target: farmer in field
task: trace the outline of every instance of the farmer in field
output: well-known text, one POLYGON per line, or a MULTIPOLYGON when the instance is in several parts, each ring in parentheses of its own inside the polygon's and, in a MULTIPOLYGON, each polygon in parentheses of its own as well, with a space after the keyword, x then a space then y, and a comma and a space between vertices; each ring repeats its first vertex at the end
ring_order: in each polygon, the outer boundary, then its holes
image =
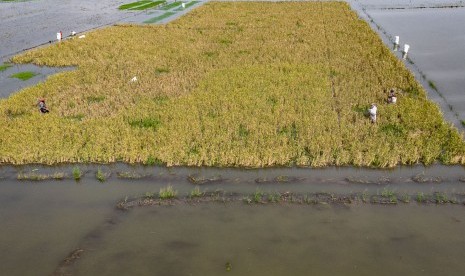
POLYGON ((39 99, 37 104, 39 108, 39 111, 42 113, 48 113, 49 111, 47 107, 46 106, 45 99, 41 98, 42 99, 39 99))
POLYGON ((377 106, 373 103, 369 109, 368 110, 368 114, 369 112, 370 119, 372 123, 376 123, 377 115, 377 106))
POLYGON ((391 104, 395 104, 397 100, 397 97, 396 97, 394 89, 391 89, 388 96, 388 103, 391 104))

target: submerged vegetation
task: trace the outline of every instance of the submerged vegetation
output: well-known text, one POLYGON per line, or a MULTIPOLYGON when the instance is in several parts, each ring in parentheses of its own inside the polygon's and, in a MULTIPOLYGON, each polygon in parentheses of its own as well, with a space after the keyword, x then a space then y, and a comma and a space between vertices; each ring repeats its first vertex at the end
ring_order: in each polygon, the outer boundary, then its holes
POLYGON ((159 194, 159 198, 163 200, 168 199, 172 199, 176 198, 177 194, 177 191, 170 185, 168 185, 168 186, 164 188, 160 188, 159 194))
POLYGON ((4 71, 11 67, 12 67, 12 65, 7 63, 5 64, 0 65, 0 72, 4 71))
POLYGON ((85 40, 67 40, 55 45, 30 51, 13 58, 13 62, 55 66, 78 66, 78 70, 58 74, 35 86, 28 88, 0 102, 0 163, 116 162, 200 166, 236 166, 259 167, 284 165, 309 166, 348 165, 382 167, 392 167, 398 164, 432 163, 438 160, 446 164, 465 163, 465 144, 460 133, 444 121, 438 106, 427 99, 425 92, 400 60, 396 58, 364 21, 351 11, 348 4, 340 2, 258 3, 231 2, 227 3, 208 3, 175 21, 163 26, 120 25, 88 33, 85 40), (372 103, 378 103, 378 122, 372 125, 365 116, 366 107, 372 103), (39 97, 45 97, 52 113, 40 115, 34 104, 39 97), (387 93, 391 87, 399 91, 397 105, 385 105, 387 93), (74 116, 79 116, 80 120, 69 120, 74 116))
POLYGON ((25 81, 37 75, 38 74, 33 72, 27 71, 23 72, 21 72, 13 74, 9 77, 14 78, 15 78, 19 79, 23 81, 25 81))
POLYGON ((155 23, 162 20, 167 18, 173 15, 174 14, 176 13, 173 12, 165 12, 165 13, 161 15, 147 20, 142 23, 146 23, 148 24, 152 23, 155 23))
MULTIPOLYGON (((401 195, 397 195, 386 189, 382 192, 387 192, 387 195, 369 195, 365 193, 337 194, 321 192, 304 194, 300 193, 282 192, 265 192, 258 190, 251 194, 247 194, 229 193, 224 191, 206 192, 200 192, 197 188, 188 195, 183 197, 177 197, 175 192, 171 186, 167 188, 161 189, 158 199, 153 192, 147 192, 142 196, 130 199, 126 198, 118 203, 116 207, 123 210, 138 206, 147 206, 170 205, 181 203, 195 204, 200 203, 214 203, 212 202, 227 203, 242 202, 249 205, 284 204, 312 205, 317 206, 326 206, 329 204, 339 204, 347 206, 354 204, 393 205, 404 204, 411 204, 410 200, 411 195, 404 193, 401 195), (165 189, 170 189, 171 193, 167 194, 165 189)), ((434 192, 431 194, 418 193, 416 197, 416 204, 434 204, 438 205, 449 204, 458 204, 465 205, 465 194, 455 194, 450 199, 447 194, 442 192, 434 192)))
POLYGON ((155 7, 161 4, 167 2, 165 1, 155 1, 146 0, 142 1, 138 1, 126 4, 121 5, 118 9, 121 10, 144 10, 155 7))
POLYGON ((60 172, 56 172, 52 174, 47 174, 39 173, 36 171, 31 171, 33 172, 25 173, 20 173, 17 175, 17 179, 20 180, 38 181, 45 180, 62 180, 68 177, 66 173, 60 172))

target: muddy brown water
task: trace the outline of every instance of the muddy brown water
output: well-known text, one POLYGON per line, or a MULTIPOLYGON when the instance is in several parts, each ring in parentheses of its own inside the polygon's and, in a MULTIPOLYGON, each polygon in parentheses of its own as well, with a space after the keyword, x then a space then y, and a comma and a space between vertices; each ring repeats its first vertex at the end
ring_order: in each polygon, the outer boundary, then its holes
POLYGON ((293 275, 462 275, 465 268, 463 261, 465 254, 465 238, 462 233, 465 228, 465 214, 461 207, 449 207, 441 208, 420 206, 391 208, 380 206, 373 207, 355 206, 349 208, 286 206, 249 206, 238 204, 231 205, 181 206, 137 209, 130 213, 120 225, 103 238, 100 245, 87 255, 83 256, 71 271, 78 275, 293 275), (227 271, 229 263, 231 270, 227 271))
MULTIPOLYGON (((388 275, 396 274, 423 275, 461 275, 465 268, 463 261, 465 254, 465 207, 460 205, 419 205, 415 203, 390 206, 363 204, 339 205, 249 205, 239 202, 222 204, 213 202, 204 204, 142 207, 123 212, 115 209, 115 200, 129 194, 139 194, 167 184, 154 181, 112 181, 101 183, 84 180, 78 184, 70 181, 18 182, 3 180, 0 186, 0 226, 2 230, 0 237, 0 264, 3 275, 61 275, 53 273, 59 271, 67 275, 300 275, 388 275), (63 260, 78 250, 84 250, 78 259, 63 267, 63 260), (232 270, 226 272, 229 263, 232 270)), ((189 186, 183 188, 183 184, 171 181, 175 188, 186 191, 189 186)), ((283 189, 277 183, 263 190, 283 189)), ((249 183, 251 191, 259 185, 249 183)), ((312 190, 306 186, 300 190, 312 190)))
POLYGON ((0 248, 0 265, 5 275, 61 275, 57 271, 72 275, 219 275, 226 273, 238 275, 330 275, 338 274, 355 275, 406 273, 428 275, 457 275, 465 266, 461 261, 465 255, 464 239, 465 208, 463 204, 419 205, 414 202, 392 206, 365 204, 333 205, 288 205, 284 204, 250 205, 240 202, 222 204, 215 202, 191 205, 137 207, 126 211, 116 210, 116 203, 126 197, 140 196, 147 192, 157 192, 170 184, 184 197, 196 186, 192 179, 207 181, 198 185, 202 191, 222 190, 247 195, 259 189, 265 192, 328 192, 340 194, 365 191, 370 194, 379 194, 386 188, 401 193, 409 193, 442 191, 448 194, 465 192, 465 183, 460 181, 465 175, 465 169, 459 166, 403 167, 393 170, 379 170, 344 168, 313 169, 283 168, 252 170, 235 169, 173 168, 134 166, 116 164, 111 166, 91 165, 81 168, 85 174, 79 183, 72 179, 33 181, 16 181, 17 175, 31 172, 44 175, 59 172, 71 173, 73 166, 50 167, 36 166, 12 167, 2 166, 0 172, 0 248), (98 169, 111 174, 105 182, 96 181, 95 174, 98 169), (122 179, 117 176, 129 172, 147 177, 140 179, 122 179), (65 259, 82 249, 82 254, 68 265, 63 265, 65 259), (425 182, 413 182, 419 174, 425 182), (232 271, 226 272, 226 263, 231 263, 232 271))

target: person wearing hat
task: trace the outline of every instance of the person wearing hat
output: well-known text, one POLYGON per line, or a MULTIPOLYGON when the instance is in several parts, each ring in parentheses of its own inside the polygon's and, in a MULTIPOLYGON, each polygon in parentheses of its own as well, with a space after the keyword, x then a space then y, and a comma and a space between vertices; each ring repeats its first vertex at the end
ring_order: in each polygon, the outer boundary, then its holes
POLYGON ((37 104, 39 108, 39 111, 42 113, 47 113, 49 112, 48 108, 47 108, 45 103, 45 99, 42 98, 38 100, 38 104, 37 104))
POLYGON ((388 103, 391 104, 395 104, 397 100, 397 97, 396 97, 394 89, 391 89, 388 96, 388 103))
POLYGON ((377 118, 377 108, 376 104, 372 103, 369 109, 368 110, 369 116, 370 114, 370 119, 372 123, 375 123, 377 118))

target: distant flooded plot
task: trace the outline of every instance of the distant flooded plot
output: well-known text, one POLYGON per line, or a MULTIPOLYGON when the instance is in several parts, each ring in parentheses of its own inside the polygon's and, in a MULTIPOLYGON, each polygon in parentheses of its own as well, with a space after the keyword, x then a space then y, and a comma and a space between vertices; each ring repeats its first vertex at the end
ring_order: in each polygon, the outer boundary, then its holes
POLYGON ((245 166, 256 167, 286 165, 310 166, 345 165, 391 167, 398 164, 431 163, 438 160, 444 163, 465 163, 465 144, 459 132, 444 121, 438 107, 427 99, 423 89, 401 62, 383 44, 379 37, 343 2, 328 2, 282 3, 210 3, 165 26, 116 26, 88 34, 84 40, 76 39, 28 52, 14 58, 14 62, 56 66, 78 65, 78 70, 52 77, 46 82, 25 90, 0 103, 0 142, 1 162, 21 163, 96 162, 164 163, 168 165, 245 166), (44 96, 52 112, 41 116, 31 104, 44 96), (371 123, 367 111, 372 103, 378 106, 377 122, 371 123), (397 94, 397 104, 387 104, 387 95, 392 88, 397 94), (7 116, 3 114, 18 114, 22 116, 7 116), (77 116, 80 120, 68 120, 77 116))

